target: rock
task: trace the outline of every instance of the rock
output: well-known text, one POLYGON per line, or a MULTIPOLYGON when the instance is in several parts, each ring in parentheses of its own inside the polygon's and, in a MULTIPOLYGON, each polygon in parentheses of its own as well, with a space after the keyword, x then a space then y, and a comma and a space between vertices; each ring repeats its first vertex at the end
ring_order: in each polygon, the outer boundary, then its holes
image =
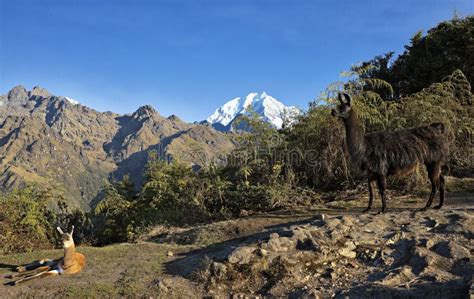
POLYGON ((293 255, 291 256, 283 256, 281 257, 281 261, 287 266, 293 266, 298 264, 299 262, 298 256, 293 255))
POLYGON ((357 247, 354 241, 348 241, 345 243, 345 247, 351 250, 357 249, 355 248, 357 247))
POLYGON ((181 277, 168 277, 163 279, 155 280, 154 284, 158 291, 158 298, 188 298, 195 297, 196 293, 196 289, 191 282, 181 277))
POLYGON ((36 86, 29 92, 29 96, 37 96, 47 98, 45 97, 50 97, 51 95, 46 89, 38 86, 36 86))
POLYGON ((213 262, 211 265, 211 274, 215 277, 220 280, 224 278, 226 278, 225 277, 227 273, 227 266, 222 263, 217 262, 213 262))
POLYGON ((344 225, 349 227, 354 225, 355 219, 353 216, 347 215, 345 215, 341 217, 341 221, 344 225))
POLYGON ((332 231, 333 230, 337 228, 341 223, 341 220, 337 218, 329 218, 323 221, 325 222, 324 224, 327 228, 327 229, 332 231))
POLYGON ((28 98, 28 94, 27 90, 22 86, 20 85, 13 88, 9 91, 7 95, 7 99, 10 101, 14 101, 23 102, 27 100, 28 98))
POLYGON ((254 255, 254 250, 255 252, 256 248, 251 246, 244 246, 238 248, 231 253, 228 257, 228 259, 229 263, 234 264, 248 264, 251 260, 254 255))
POLYGON ((425 247, 429 249, 433 247, 435 245, 435 241, 431 239, 426 239, 425 246, 425 247))
POLYGON ((355 258, 357 254, 352 250, 356 249, 356 246, 353 241, 347 241, 344 245, 346 246, 338 250, 338 253, 343 256, 351 259, 355 258))
POLYGON ((279 238, 279 234, 277 233, 273 233, 271 234, 270 235, 270 239, 272 239, 279 238))
POLYGON ((269 241, 265 244, 262 245, 262 249, 263 248, 269 251, 278 252, 285 252, 290 250, 294 248, 295 246, 295 242, 289 238, 287 237, 271 237, 269 241))
POLYGON ((259 248, 257 253, 259 253, 257 254, 261 257, 264 257, 268 255, 268 251, 262 248, 259 248))
POLYGON ((399 285, 407 282, 413 279, 414 275, 410 267, 406 266, 401 269, 397 270, 396 270, 390 273, 386 277, 382 279, 381 283, 384 285, 389 286, 399 286, 399 285))
POLYGON ((439 242, 430 248, 433 251, 442 256, 449 258, 454 258, 455 260, 462 259, 469 259, 471 255, 469 250, 453 242, 449 241, 443 241, 439 242))
POLYGON ((348 258, 354 259, 356 256, 356 252, 355 252, 351 250, 346 248, 341 248, 343 249, 339 249, 338 252, 341 255, 348 258))
POLYGON ((401 239, 405 238, 405 233, 402 231, 398 231, 393 233, 392 233, 386 236, 387 240, 385 242, 386 245, 389 245, 394 244, 400 240, 401 239))
POLYGON ((323 277, 332 279, 335 278, 336 275, 334 269, 330 268, 326 268, 324 273, 323 276, 323 277))
POLYGON ((311 238, 312 239, 308 238, 304 240, 298 240, 296 245, 296 249, 306 251, 312 251, 317 252, 321 251, 319 245, 311 238))

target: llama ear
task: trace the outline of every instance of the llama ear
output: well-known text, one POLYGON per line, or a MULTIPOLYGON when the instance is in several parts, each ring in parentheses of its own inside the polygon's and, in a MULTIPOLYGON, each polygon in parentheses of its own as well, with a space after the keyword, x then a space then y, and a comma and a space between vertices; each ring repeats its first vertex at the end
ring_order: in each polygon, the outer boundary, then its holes
POLYGON ((344 96, 346 100, 348 105, 351 106, 351 97, 346 93, 344 93, 344 96))
POLYGON ((338 99, 341 104, 344 104, 342 97, 342 94, 340 93, 338 93, 338 99))
POLYGON ((74 226, 73 224, 71 230, 70 234, 72 235, 74 231, 74 226))
POLYGON ((60 227, 58 225, 57 229, 58 231, 61 235, 64 234, 64 233, 60 227))

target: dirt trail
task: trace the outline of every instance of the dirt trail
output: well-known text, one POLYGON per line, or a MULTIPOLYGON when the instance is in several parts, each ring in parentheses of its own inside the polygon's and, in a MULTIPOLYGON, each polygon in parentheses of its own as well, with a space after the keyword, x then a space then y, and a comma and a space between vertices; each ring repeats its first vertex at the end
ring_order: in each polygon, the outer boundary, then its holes
MULTIPOLYGON (((109 297, 126 296, 181 297, 185 298, 216 294, 244 294, 286 296, 338 296, 363 297, 368 295, 387 297, 429 296, 468 297, 473 271, 471 256, 474 252, 474 193, 457 193, 448 195, 446 207, 442 210, 415 211, 425 203, 425 198, 402 197, 394 198, 389 204, 389 213, 376 216, 377 206, 372 214, 360 214, 366 203, 366 199, 335 201, 326 208, 302 208, 259 215, 188 228, 158 228, 149 235, 147 241, 140 244, 121 244, 101 248, 81 247, 77 250, 87 255, 88 262, 84 271, 74 276, 49 278, 18 286, 0 285, 0 298, 25 297, 109 297)), ((7 273, 13 266, 45 257, 61 256, 61 250, 54 250, 0 257, 0 275, 7 273)))

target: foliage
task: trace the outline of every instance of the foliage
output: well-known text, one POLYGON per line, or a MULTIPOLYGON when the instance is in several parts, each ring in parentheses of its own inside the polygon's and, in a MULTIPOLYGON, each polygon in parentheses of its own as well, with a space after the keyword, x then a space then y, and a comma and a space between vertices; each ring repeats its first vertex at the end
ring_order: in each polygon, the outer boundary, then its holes
POLYGON ((350 180, 350 176, 348 158, 344 150, 344 130, 338 119, 331 116, 329 104, 324 105, 314 104, 305 114, 300 117, 298 121, 291 130, 287 132, 288 151, 287 155, 299 186, 309 186, 320 189, 333 189, 338 187, 342 182, 350 180))
POLYGON ((60 226, 64 228, 70 228, 73 224, 76 227, 74 237, 77 244, 91 240, 91 224, 88 216, 83 212, 78 210, 70 211, 64 199, 64 194, 56 188, 32 184, 17 189, 7 194, 0 196, 0 254, 5 254, 21 252, 28 252, 40 249, 50 249, 59 244, 60 242, 56 227, 60 226))
POLYGON ((136 197, 133 185, 128 176, 124 176, 122 180, 118 182, 112 182, 105 184, 102 190, 102 199, 95 208, 93 217, 95 235, 99 244, 105 244, 118 242, 122 242, 134 239, 139 231, 139 227, 136 222, 140 219, 138 213, 136 197))
POLYGON ((145 170, 145 182, 141 191, 140 198, 140 203, 146 206, 147 211, 143 214, 149 214, 148 218, 157 218, 159 222, 186 223, 193 223, 203 218, 202 204, 195 195, 200 188, 197 178, 197 174, 193 172, 191 166, 177 161, 170 163, 159 159, 156 154, 152 154, 145 170))
POLYGON ((26 252, 38 249, 53 248, 55 241, 56 215, 47 207, 52 203, 54 196, 53 190, 49 189, 43 189, 38 186, 31 185, 23 188, 17 189, 10 193, 0 197, 0 254, 6 254, 14 252, 26 252))
POLYGON ((234 214, 238 213, 242 210, 261 211, 271 209, 283 205, 286 200, 286 196, 291 191, 294 178, 292 174, 290 162, 287 158, 287 145, 285 133, 274 128, 268 123, 261 120, 259 116, 252 111, 247 115, 239 119, 247 124, 247 132, 242 132, 239 140, 239 144, 229 157, 228 163, 224 170, 228 180, 233 183, 229 191, 229 197, 230 209, 234 214))
POLYGON ((474 82, 474 16, 470 16, 463 18, 455 18, 449 21, 442 22, 428 31, 424 37, 421 31, 416 33, 411 39, 410 44, 405 46, 405 50, 403 54, 399 56, 391 63, 393 56, 393 52, 378 56, 371 60, 362 64, 362 66, 373 65, 372 69, 365 77, 382 79, 390 83, 393 87, 397 98, 421 91, 424 88, 435 82, 439 82, 446 76, 452 74, 457 68, 466 75, 468 82, 474 82))

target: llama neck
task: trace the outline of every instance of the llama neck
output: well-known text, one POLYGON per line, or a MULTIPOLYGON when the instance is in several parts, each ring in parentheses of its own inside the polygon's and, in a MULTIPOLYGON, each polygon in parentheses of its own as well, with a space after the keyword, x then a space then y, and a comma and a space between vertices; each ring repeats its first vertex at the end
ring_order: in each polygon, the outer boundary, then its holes
POLYGON ((359 126, 358 120, 356 114, 352 111, 351 111, 348 118, 344 120, 345 129, 346 133, 346 141, 349 152, 351 159, 355 162, 362 162, 363 156, 364 156, 365 148, 364 142, 363 133, 359 126))
POLYGON ((67 247, 64 247, 64 267, 66 268, 70 266, 75 264, 75 245, 73 244, 67 247))

